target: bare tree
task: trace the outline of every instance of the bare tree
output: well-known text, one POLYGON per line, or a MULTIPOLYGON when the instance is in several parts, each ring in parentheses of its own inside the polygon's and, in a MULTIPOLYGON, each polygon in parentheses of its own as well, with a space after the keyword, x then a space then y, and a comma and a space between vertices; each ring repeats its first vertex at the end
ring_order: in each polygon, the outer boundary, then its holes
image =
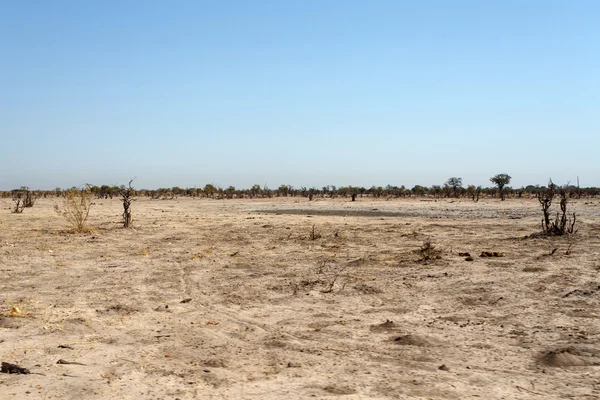
POLYGON ((557 188, 550 178, 547 188, 537 193, 537 196, 542 208, 543 216, 542 225, 542 229, 545 234, 550 235, 557 236, 576 233, 575 227, 576 219, 576 214, 572 212, 571 216, 567 216, 567 192, 565 188, 557 188), (550 214, 550 208, 553 200, 557 195, 560 196, 560 210, 562 211, 556 213, 555 221, 551 221, 550 214))
POLYGON ((12 199, 15 205, 12 211, 14 213, 23 213, 24 208, 33 207, 34 204, 36 200, 35 192, 34 194, 27 186, 21 186, 21 188, 12 191, 12 199))
POLYGON ((12 199, 15 204, 14 208, 12 210, 13 213, 22 213, 25 207, 25 201, 23 193, 19 191, 15 191, 14 193, 13 191, 12 199))
POLYGON ((498 187, 501 199, 503 201, 505 200, 504 193, 504 187, 508 184, 509 184, 512 177, 507 174, 503 173, 502 174, 498 174, 493 177, 490 178, 490 181, 496 185, 498 187))
POLYGON ((128 186, 122 185, 119 190, 119 193, 122 199, 124 212, 123 213, 123 228, 128 228, 132 225, 131 204, 136 200, 132 197, 135 197, 135 190, 132 186, 132 183, 135 178, 129 181, 128 186))

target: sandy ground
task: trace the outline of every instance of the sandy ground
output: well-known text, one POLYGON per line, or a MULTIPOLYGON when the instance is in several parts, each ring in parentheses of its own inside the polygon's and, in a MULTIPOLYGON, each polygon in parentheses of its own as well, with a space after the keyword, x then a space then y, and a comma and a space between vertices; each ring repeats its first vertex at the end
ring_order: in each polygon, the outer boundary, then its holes
POLYGON ((600 200, 576 200, 570 205, 578 214, 580 232, 569 238, 523 238, 539 230, 541 217, 537 200, 428 201, 359 199, 353 203, 340 199, 203 200, 182 198, 173 200, 140 200, 134 203, 134 229, 119 228, 120 206, 118 200, 96 200, 89 221, 96 231, 90 234, 68 234, 65 223, 52 209, 55 199, 43 199, 20 215, 9 213, 10 201, 0 199, 0 360, 31 369, 32 375, 0 374, 0 399, 278 399, 333 398, 356 399, 600 399, 600 200), (442 252, 439 259, 420 264, 418 250, 427 239, 442 252), (478 257, 482 251, 502 252, 503 257, 478 257), (458 252, 469 252, 475 260, 468 262, 458 252), (311 241, 312 226, 319 237, 311 241), (56 364, 60 360, 82 364, 56 364))

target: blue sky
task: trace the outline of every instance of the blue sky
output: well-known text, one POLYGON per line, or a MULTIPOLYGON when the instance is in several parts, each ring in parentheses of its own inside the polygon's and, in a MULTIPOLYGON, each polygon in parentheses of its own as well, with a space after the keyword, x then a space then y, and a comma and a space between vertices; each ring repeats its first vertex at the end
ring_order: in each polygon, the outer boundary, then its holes
POLYGON ((207 183, 247 188, 254 184, 308 186, 439 185, 452 176, 462 177, 465 184, 488 185, 491 175, 505 172, 513 177, 512 185, 545 184, 550 176, 558 184, 580 177, 582 186, 600 186, 600 163, 596 157, 600 144, 600 1, 440 1, 298 1, 0 1, 0 190, 26 185, 37 188, 69 187, 84 184, 124 184, 133 176, 138 188, 203 186, 207 183))

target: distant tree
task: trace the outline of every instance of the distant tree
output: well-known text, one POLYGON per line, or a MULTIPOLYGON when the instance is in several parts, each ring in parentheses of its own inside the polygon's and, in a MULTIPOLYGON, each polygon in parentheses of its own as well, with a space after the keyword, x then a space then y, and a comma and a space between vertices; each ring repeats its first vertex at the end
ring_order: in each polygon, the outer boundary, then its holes
POLYGON ((454 197, 458 197, 458 189, 462 187, 462 178, 458 177, 452 177, 447 180, 445 184, 452 189, 452 190, 454 197))
POLYGON ((384 191, 383 187, 379 186, 378 187, 374 186, 373 185, 370 189, 373 196, 373 197, 378 198, 382 196, 383 196, 384 191))
POLYGON ((504 193, 504 189, 505 185, 509 184, 512 177, 507 174, 503 173, 502 174, 498 174, 493 177, 490 178, 490 181, 495 184, 498 188, 502 202, 503 201, 505 200, 504 193))
POLYGON ((267 184, 265 183, 262 190, 263 194, 263 196, 265 196, 269 198, 272 198, 273 194, 273 191, 270 189, 269 188, 267 184))
POLYGON ((473 185, 469 185, 466 190, 466 194, 470 197, 471 197, 473 201, 477 201, 475 200, 476 194, 476 187, 473 185))
MULTIPOLYGON (((171 191, 174 196, 180 196, 186 193, 185 192, 181 187, 175 186, 171 188, 171 191)), ((121 188, 117 188, 117 192, 119 189, 121 188)))
POLYGON ((252 186, 250 190, 250 194, 252 198, 254 197, 258 197, 261 193, 261 189, 260 185, 256 184, 252 186))
POLYGON ((102 185, 99 189, 97 193, 97 196, 100 198, 107 198, 112 194, 111 189, 111 187, 107 185, 102 185))
POLYGON ((225 194, 228 199, 232 199, 235 193, 235 189, 236 190, 234 186, 230 186, 226 189, 225 190, 225 194))
POLYGON ((287 197, 289 192, 289 188, 288 185, 280 185, 280 186, 277 191, 278 191, 278 195, 283 197, 287 197))
POLYGON ((427 190, 428 189, 420 185, 415 185, 411 190, 415 196, 423 196, 426 192, 427 190))
POLYGON ((367 189, 355 187, 349 186, 348 189, 350 194, 351 200, 352 201, 354 202, 357 196, 365 191, 367 189))
POLYGON ((217 190, 214 185, 210 184, 206 184, 204 188, 204 193, 205 193, 207 197, 213 197, 215 193, 217 190))

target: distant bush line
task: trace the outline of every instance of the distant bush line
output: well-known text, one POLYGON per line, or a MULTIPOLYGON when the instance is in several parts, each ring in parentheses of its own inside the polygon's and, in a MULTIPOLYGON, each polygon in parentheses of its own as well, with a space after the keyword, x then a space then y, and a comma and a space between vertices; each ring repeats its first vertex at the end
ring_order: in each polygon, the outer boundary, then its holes
MULTIPOLYGON (((170 199, 178 197, 209 198, 216 199, 242 199, 288 197, 304 197, 310 200, 321 198, 370 198, 385 199, 418 197, 439 199, 446 198, 467 198, 476 201, 482 198, 500 198, 502 194, 506 199, 515 198, 537 198, 539 194, 545 191, 548 187, 537 185, 530 185, 516 189, 505 186, 501 193, 498 187, 452 186, 447 183, 444 185, 434 185, 430 187, 417 185, 410 189, 403 186, 373 186, 369 188, 348 186, 338 187, 332 185, 319 188, 296 187, 289 185, 282 185, 275 189, 270 189, 266 186, 255 185, 248 189, 238 189, 232 186, 224 188, 210 184, 206 185, 202 188, 183 188, 179 187, 135 190, 132 196, 156 199, 170 199)), ((9 191, 0 191, 0 198, 22 198, 27 192, 35 198, 64 197, 69 189, 57 188, 53 190, 31 190, 23 188, 9 191)), ((568 198, 587 198, 600 196, 600 188, 593 187, 585 188, 569 185, 563 187, 568 198)), ((90 190, 95 198, 102 199, 107 199, 120 196, 123 187, 104 185, 100 186, 90 186, 90 190)))

